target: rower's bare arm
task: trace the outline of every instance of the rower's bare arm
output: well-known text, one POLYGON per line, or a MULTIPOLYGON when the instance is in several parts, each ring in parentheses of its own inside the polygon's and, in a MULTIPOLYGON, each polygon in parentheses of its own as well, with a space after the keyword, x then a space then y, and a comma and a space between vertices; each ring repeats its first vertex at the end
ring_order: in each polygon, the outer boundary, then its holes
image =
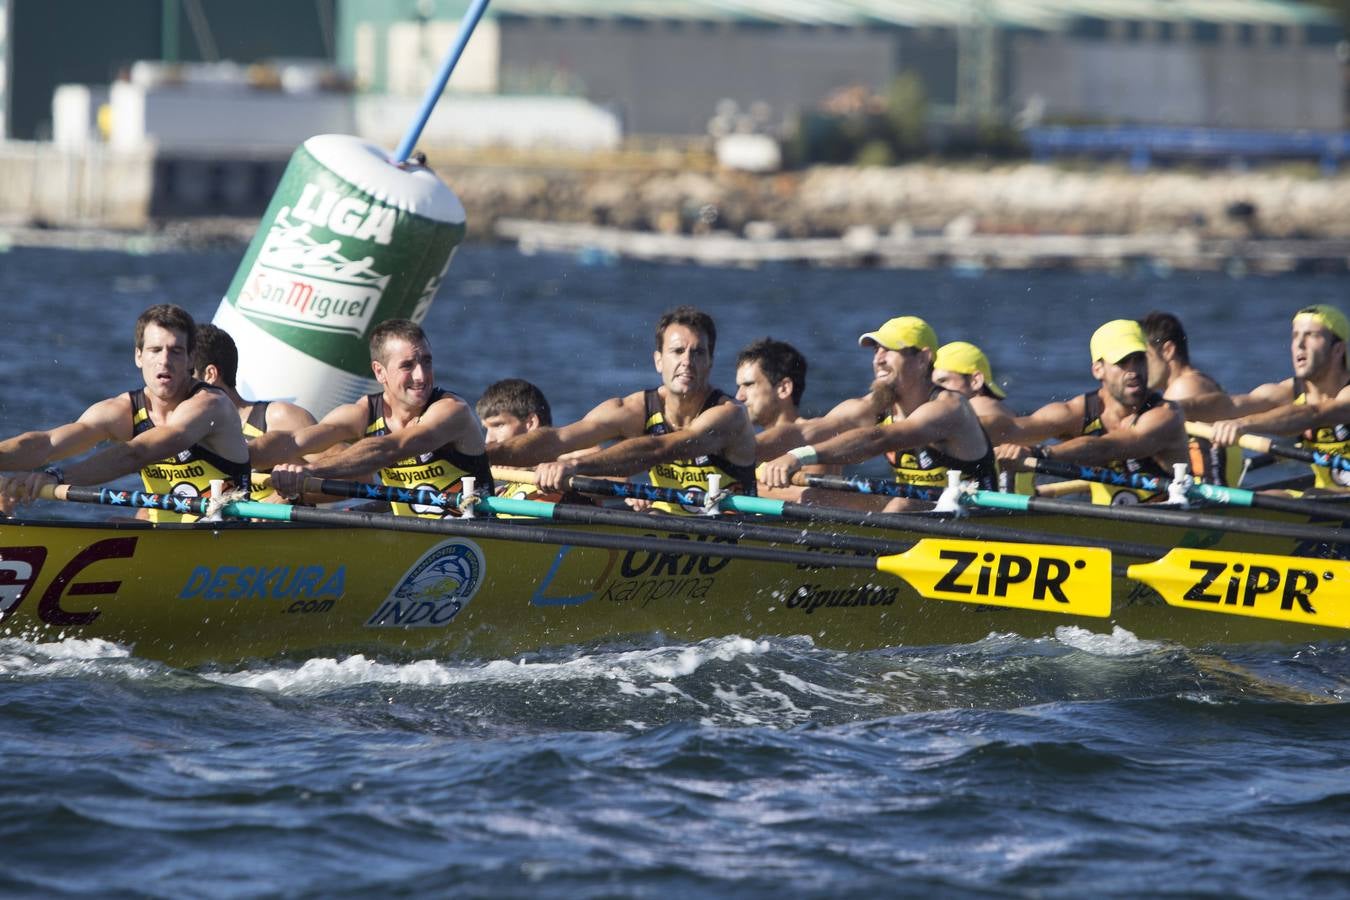
POLYGON ((823 416, 810 419, 801 419, 766 429, 757 435, 757 459, 761 461, 773 459, 795 447, 820 443, 853 429, 868 426, 876 422, 876 407, 867 396, 843 401, 823 416))
POLYGON ((1047 404, 1030 415, 1015 418, 1012 423, 1015 430, 1015 437, 1006 443, 1030 445, 1052 438, 1080 431, 1084 414, 1084 402, 1081 395, 1068 401, 1060 401, 1047 404))
POLYGON ((1305 406, 1295 407, 1292 402, 1294 398, 1293 381, 1289 379, 1283 382, 1263 385, 1247 394, 1232 396, 1229 410, 1225 415, 1211 419, 1193 412, 1190 405, 1183 403, 1183 409, 1189 419, 1212 422, 1212 441, 1216 446, 1225 447, 1235 444, 1243 434, 1264 430, 1279 434, 1295 433, 1310 426, 1316 413, 1305 406))
POLYGON ((88 408, 77 421, 46 431, 30 431, 0 442, 0 470, 21 470, 32 469, 53 461, 60 460, 85 452, 105 440, 126 440, 131 436, 130 405, 124 394, 99 402, 88 408))
POLYGON ((475 455, 484 452, 484 439, 481 426, 468 405, 455 397, 445 397, 435 403, 417 420, 391 434, 361 439, 337 455, 325 458, 309 467, 310 476, 324 478, 348 478, 378 470, 404 459, 415 457, 448 445, 466 454, 475 455))
POLYGON ((647 470, 660 463, 704 455, 719 454, 735 460, 738 455, 744 455, 743 464, 749 464, 751 427, 745 409, 735 404, 725 403, 701 413, 685 427, 663 435, 645 435, 624 440, 608 448, 567 461, 567 468, 576 474, 597 475, 628 475, 647 470))
MULTIPOLYGON (((215 392, 203 391, 179 404, 163 423, 145 431, 126 442, 117 444, 65 468, 65 480, 72 484, 98 484, 132 473, 153 462, 174 456, 195 444, 208 444, 221 422, 238 427, 237 414, 227 398, 215 392)), ((240 432, 237 449, 242 457, 244 451, 243 438, 240 432)))
POLYGON ((1104 465, 1121 459, 1153 457, 1166 454, 1170 449, 1184 447, 1186 439, 1181 411, 1169 404, 1162 404, 1143 413, 1131 427, 1124 427, 1104 434, 1083 436, 1056 444, 1046 449, 1046 457, 1086 465, 1104 465))
POLYGON ((1222 392, 1207 392, 1194 397, 1184 398, 1178 401, 1188 421, 1215 422, 1261 413, 1294 400, 1292 379, 1281 382, 1264 384, 1245 394, 1230 395, 1222 392))
POLYGON ((598 405, 579 420, 568 425, 559 427, 541 427, 515 437, 493 447, 489 455, 494 465, 526 467, 557 459, 564 454, 592 447, 602 442, 619 438, 638 436, 643 432, 645 411, 641 392, 622 398, 613 398, 598 405))
POLYGON ((367 403, 363 400, 337 407, 317 423, 295 430, 270 430, 256 438, 249 444, 250 464, 256 470, 268 470, 277 465, 315 456, 342 442, 358 440, 363 436, 368 415, 367 403))

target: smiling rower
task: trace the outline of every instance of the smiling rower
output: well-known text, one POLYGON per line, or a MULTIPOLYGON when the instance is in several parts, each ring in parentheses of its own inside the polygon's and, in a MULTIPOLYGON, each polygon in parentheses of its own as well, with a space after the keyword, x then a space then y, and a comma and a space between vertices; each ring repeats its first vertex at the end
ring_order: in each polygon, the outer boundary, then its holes
MULTIPOLYGON (((996 477, 993 447, 969 401, 961 394, 933 383, 933 367, 938 344, 935 332, 925 321, 912 315, 890 319, 879 328, 859 336, 859 346, 872 351, 874 380, 868 396, 842 403, 821 420, 801 425, 801 434, 822 435, 827 439, 797 446, 763 464, 760 478, 771 487, 785 487, 804 465, 857 463, 884 454, 892 467, 897 482, 941 491, 947 484, 947 470, 958 470, 985 489, 995 490, 996 477)), ((892 510, 905 508, 910 503, 896 498, 886 506, 892 510)))
MULTIPOLYGON (((1053 402, 1016 421, 1020 444, 1005 444, 999 448, 999 459, 1013 461, 1029 456, 1111 468, 1123 472, 1170 477, 1174 463, 1189 463, 1188 442, 1179 408, 1148 387, 1147 343, 1138 321, 1121 319, 1104 323, 1090 340, 1091 371, 1101 386, 1065 402, 1053 402), (1061 443, 1031 447, 1024 445, 1056 437, 1061 443)), ((1124 490, 1094 483, 1091 488, 1094 503, 1124 503, 1152 497, 1149 493, 1124 490)))
MULTIPOLYGON (((266 469, 271 464, 273 489, 286 498, 300 495, 305 478, 353 478, 377 471, 384 484, 393 487, 429 488, 438 491, 459 491, 464 476, 474 476, 477 489, 491 494, 493 483, 486 455, 483 429, 470 406, 461 398, 435 385, 431 347, 421 327, 407 319, 385 320, 373 330, 370 340, 371 368, 382 390, 333 410, 315 425, 292 432, 269 432, 256 438, 251 447, 254 468, 266 469), (347 441, 356 442, 339 452, 304 466, 283 461, 311 455, 347 441)), ((393 503, 394 514, 439 518, 456 513, 440 507, 393 503)))

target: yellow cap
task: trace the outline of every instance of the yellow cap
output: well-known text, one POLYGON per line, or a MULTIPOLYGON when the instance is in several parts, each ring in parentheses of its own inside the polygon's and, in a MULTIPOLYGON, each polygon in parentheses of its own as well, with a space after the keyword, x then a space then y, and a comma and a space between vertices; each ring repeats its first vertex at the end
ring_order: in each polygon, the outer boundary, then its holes
POLYGON ((1132 354, 1146 352, 1147 344, 1139 323, 1131 319, 1119 319, 1107 322, 1096 330, 1091 338, 1090 347, 1092 362, 1100 359, 1110 363, 1118 363, 1132 354))
POLYGON ((906 347, 926 348, 936 352, 938 343, 934 330, 922 319, 914 316, 903 316, 890 319, 874 331, 859 336, 859 345, 866 347, 869 343, 879 345, 889 350, 899 350, 906 347))
POLYGON ((995 383, 987 356, 975 345, 961 340, 943 345, 937 351, 934 362, 934 369, 944 370, 966 375, 972 375, 977 372, 983 375, 986 388, 996 397, 1003 400, 1007 394, 995 383))
POLYGON ((1305 317, 1313 318, 1342 341, 1350 342, 1350 320, 1337 308, 1328 304, 1317 304, 1300 309, 1295 315, 1294 319, 1305 317))

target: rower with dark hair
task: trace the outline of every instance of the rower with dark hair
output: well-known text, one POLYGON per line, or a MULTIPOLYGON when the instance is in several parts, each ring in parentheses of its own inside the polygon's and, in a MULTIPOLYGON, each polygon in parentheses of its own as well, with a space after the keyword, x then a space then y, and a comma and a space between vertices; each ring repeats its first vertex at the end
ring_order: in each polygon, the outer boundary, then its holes
MULTIPOLYGON (((199 324, 196 329, 193 356, 194 377, 225 392, 238 411, 246 441, 270 431, 294 431, 315 424, 315 418, 306 410, 296 404, 281 400, 247 401, 237 391, 238 351, 233 339, 227 332, 212 324, 199 324)), ((269 500, 275 495, 270 486, 255 482, 251 490, 253 500, 269 500)))
MULTIPOLYGON (((183 308, 165 303, 147 308, 135 322, 135 360, 145 384, 90 406, 76 421, 47 431, 30 431, 0 443, 0 469, 33 469, 83 453, 106 440, 117 444, 76 463, 6 478, 0 486, 0 503, 7 513, 15 504, 36 498, 41 486, 53 484, 99 484, 139 470, 147 491, 190 497, 209 496, 212 480, 222 481, 227 489, 247 488, 249 477, 248 455, 237 414, 225 392, 195 379, 191 373, 196 323, 183 308)), ((151 518, 156 521, 182 521, 185 516, 152 510, 151 518)))
MULTIPOLYGON (((492 448, 493 463, 514 466, 535 465, 538 486, 549 491, 563 490, 570 475, 631 475, 646 470, 653 484, 664 487, 708 489, 710 475, 720 475, 722 489, 749 494, 756 493, 753 469, 755 449, 753 428, 745 409, 709 383, 717 332, 712 317, 693 307, 683 306, 665 313, 656 324, 653 363, 661 378, 661 386, 604 401, 578 421, 559 427, 541 427, 492 448), (611 439, 617 444, 579 457, 571 454, 611 439)), ((657 503, 659 510, 684 511, 670 503, 657 503)))
MULTIPOLYGON (((353 478, 377 471, 384 485, 454 492, 461 489, 464 476, 476 478, 475 489, 491 494, 493 487, 482 428, 467 401, 435 385, 431 347, 423 330, 411 320, 397 319, 383 322, 373 330, 370 340, 371 368, 382 390, 334 409, 316 424, 295 432, 270 432, 253 441, 252 455, 255 468, 274 464, 271 483, 280 496, 292 497, 300 495, 306 478, 353 478), (348 441, 355 442, 345 449, 304 465, 284 462, 313 454, 348 441)), ((395 514, 439 518, 456 514, 455 510, 429 505, 393 504, 395 514)))
MULTIPOLYGON (((1347 364, 1347 345, 1350 341, 1350 321, 1336 306, 1317 304, 1299 309, 1293 317, 1290 349, 1294 377, 1258 387, 1243 395, 1207 394, 1182 402, 1189 418, 1198 421, 1213 421, 1213 442, 1221 447, 1234 444, 1245 433, 1301 434, 1301 446, 1322 452, 1343 455, 1350 454, 1350 368, 1347 364)), ((1350 474, 1323 466, 1313 466, 1314 483, 1317 488, 1341 491, 1350 490, 1350 474)))
MULTIPOLYGON (((1151 390, 1160 392, 1165 400, 1179 402, 1223 390, 1217 381, 1191 365, 1186 332, 1177 316, 1161 311, 1152 311, 1139 321, 1147 341, 1148 385, 1151 390)), ((1240 480, 1243 462, 1240 447, 1221 448, 1206 440, 1192 436, 1189 441, 1190 468, 1193 475, 1205 483, 1229 486, 1236 486, 1240 480)))

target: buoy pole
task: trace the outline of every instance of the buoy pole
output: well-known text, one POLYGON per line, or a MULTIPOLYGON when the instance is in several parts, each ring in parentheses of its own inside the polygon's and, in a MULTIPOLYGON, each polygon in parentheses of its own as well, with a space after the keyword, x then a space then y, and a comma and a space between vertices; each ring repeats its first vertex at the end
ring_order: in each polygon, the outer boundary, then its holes
POLYGON ((489 0, 475 0, 464 15, 456 40, 444 59, 438 73, 424 95, 421 106, 411 125, 390 160, 396 164, 406 163, 411 156, 417 141, 442 93, 472 34, 488 5, 489 0))

